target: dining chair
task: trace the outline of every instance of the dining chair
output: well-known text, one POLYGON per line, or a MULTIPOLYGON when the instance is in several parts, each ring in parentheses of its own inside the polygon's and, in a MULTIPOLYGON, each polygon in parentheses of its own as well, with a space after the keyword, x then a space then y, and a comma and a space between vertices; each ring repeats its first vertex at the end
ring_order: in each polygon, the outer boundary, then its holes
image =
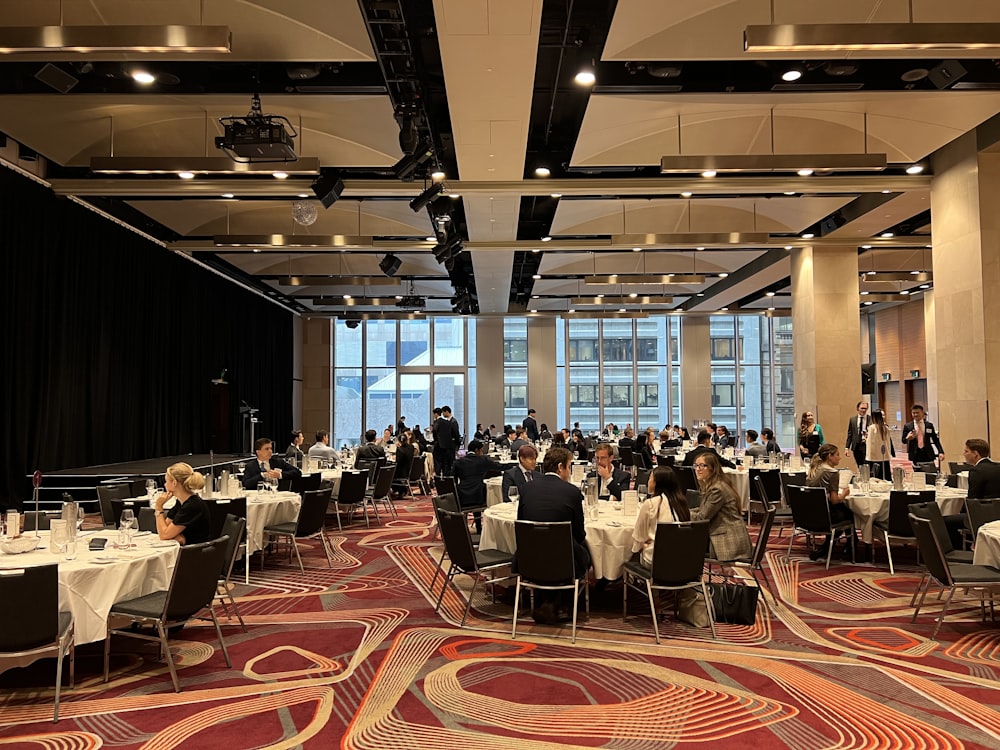
POLYGON ((162 656, 166 660, 175 692, 181 691, 167 636, 168 630, 177 625, 182 625, 204 610, 214 625, 227 667, 232 666, 220 626, 213 609, 212 604, 217 592, 218 577, 224 561, 228 537, 223 537, 208 542, 180 547, 179 554, 167 589, 117 603, 112 606, 108 615, 104 652, 104 683, 108 682, 111 641, 113 635, 159 642, 162 656), (131 628, 132 624, 149 625, 156 629, 156 636, 131 628), (121 624, 122 619, 128 620, 127 624, 121 624))
POLYGON ((23 514, 23 532, 35 531, 36 527, 40 531, 46 531, 50 530, 51 521, 61 517, 60 511, 25 511, 23 514))
MULTIPOLYGON (((440 535, 440 521, 438 517, 439 513, 443 511, 450 512, 462 512, 457 500, 454 494, 445 493, 447 494, 436 494, 431 497, 434 510, 436 523, 434 531, 434 536, 440 535)), ((447 555, 447 549, 443 547, 433 578, 428 589, 432 591, 434 584, 439 573, 444 573, 443 564, 444 560, 447 555)), ((474 546, 478 546, 480 535, 473 535, 470 533, 474 546)))
MULTIPOLYGON (((265 526, 263 530, 264 534, 288 539, 290 547, 289 561, 294 550, 300 571, 304 573, 304 569, 296 540, 300 539, 320 537, 329 567, 333 568, 332 561, 332 546, 325 533, 326 514, 331 500, 331 491, 327 489, 303 493, 298 515, 295 521, 265 526)), ((261 568, 263 571, 264 557, 261 554, 261 568)))
POLYGON ((495 603, 495 583, 513 578, 512 574, 497 580, 494 575, 497 570, 511 565, 513 558, 512 554, 496 550, 482 550, 475 548, 466 518, 465 513, 445 510, 438 510, 437 515, 446 553, 450 563, 434 611, 438 611, 449 583, 455 576, 464 574, 470 576, 473 582, 460 626, 464 626, 480 579, 485 572, 491 574, 488 584, 493 587, 495 603))
POLYGON ((702 498, 702 492, 698 489, 689 489, 685 491, 685 498, 689 509, 695 509, 700 506, 702 498))
POLYGON ((516 554, 517 566, 515 598, 511 638, 515 638, 522 589, 552 591, 573 590, 571 642, 575 644, 579 597, 581 590, 584 594, 586 610, 589 614, 589 570, 577 571, 576 566, 571 521, 543 522, 516 520, 515 525, 516 554))
MULTIPOLYGON (((347 523, 351 521, 354 511, 360 506, 363 512, 367 528, 371 528, 367 511, 368 501, 366 494, 368 482, 368 473, 364 471, 354 471, 344 470, 341 476, 337 497, 331 497, 330 503, 336 515, 339 531, 344 531, 340 516, 343 509, 347 514, 347 523)), ((376 513, 376 520, 379 520, 376 513)))
POLYGON ((771 524, 778 524, 779 528, 778 538, 781 538, 785 525, 792 525, 794 521, 790 508, 782 504, 782 497, 779 470, 756 470, 751 467, 751 503, 755 497, 758 502, 762 503, 765 509, 769 505, 774 506, 776 512, 771 524))
POLYGON ((954 475, 962 472, 969 471, 972 467, 971 465, 965 462, 949 462, 950 473, 954 475))
POLYGON ((227 604, 227 599, 238 619, 245 634, 247 629, 237 604, 232 594, 232 586, 231 579, 233 570, 240 551, 244 544, 246 525, 246 518, 232 514, 227 514, 223 523, 221 537, 225 537, 227 541, 217 584, 217 599, 222 606, 227 618, 231 618, 227 604))
MULTIPOLYGON (((710 596, 705 583, 704 568, 706 560, 705 551, 708 547, 710 521, 699 521, 658 523, 654 543, 652 565, 648 568, 637 561, 626 562, 623 571, 623 621, 627 616, 627 594, 630 589, 646 594, 650 608, 656 642, 660 643, 656 592, 663 590, 676 591, 687 589, 700 589, 706 602, 712 636, 716 637, 715 625, 710 596)), ((675 617, 677 610, 677 600, 675 596, 675 617)))
POLYGON ((806 481, 806 472, 802 471, 798 472, 789 472, 779 471, 779 482, 781 490, 781 495, 782 503, 787 507, 789 506, 788 499, 788 494, 786 490, 788 485, 804 486, 806 481))
MULTIPOLYGON (((889 499, 888 516, 885 521, 875 521, 873 527, 878 534, 873 536, 873 565, 874 563, 874 541, 881 539, 886 547, 890 573, 894 575, 894 563, 892 558, 891 543, 896 542, 917 544, 909 518, 911 504, 931 502, 935 504, 935 490, 905 491, 894 490, 890 492, 889 499)), ((919 546, 917 552, 917 562, 919 565, 919 546)))
MULTIPOLYGON (((936 540, 949 563, 973 564, 974 551, 954 548, 940 506, 935 501, 910 504, 908 507, 910 514, 929 520, 936 540)), ((910 606, 915 606, 917 596, 920 589, 919 584, 911 597, 910 606)), ((922 575, 926 576, 926 572, 922 575)))
POLYGON ((59 611, 59 595, 58 564, 50 564, 36 567, 0 569, 0 598, 8 614, 0 619, 0 671, 17 666, 24 666, 45 657, 56 656, 56 665, 53 722, 58 722, 62 681, 63 658, 69 654, 69 687, 74 687, 75 671, 75 648, 74 625, 72 613, 59 611))
POLYGON ((118 520, 121 514, 115 515, 111 503, 112 500, 124 500, 136 496, 132 493, 130 485, 126 484, 116 484, 114 485, 98 485, 97 491, 102 520, 104 527, 112 529, 117 528, 118 520))
POLYGON ((319 490, 321 488, 322 476, 321 472, 314 472, 306 476, 295 477, 290 480, 289 491, 299 494, 306 492, 319 490))
POLYGON ((710 576, 715 565, 723 569, 725 566, 746 567, 756 582, 758 588, 762 588, 761 579, 776 602, 777 600, 762 564, 767 548, 771 529, 775 521, 777 508, 773 503, 766 503, 756 542, 749 556, 733 560, 723 561, 707 558, 706 563, 710 576), (757 578, 759 572, 761 578, 757 578))
POLYGON ((974 540, 980 527, 986 523, 996 521, 1000 521, 1000 499, 976 498, 967 498, 965 504, 972 536, 974 540))
POLYGON ((420 455, 413 458, 410 465, 410 470, 408 476, 404 479, 405 490, 410 497, 414 498, 413 487, 414 483, 421 490, 421 494, 429 494, 425 484, 426 460, 426 455, 420 455))
POLYGON ((376 474, 375 480, 370 490, 365 493, 377 516, 378 514, 378 504, 381 503, 383 507, 387 509, 393 519, 397 520, 398 516, 392 500, 392 485, 396 470, 394 465, 387 465, 379 468, 376 474))
POLYGON ((247 515, 247 496, 234 498, 214 498, 203 501, 208 509, 210 530, 209 535, 212 539, 220 537, 224 534, 223 529, 228 515, 240 516, 245 519, 247 515))
POLYGON ((122 514, 125 509, 131 509, 134 513, 138 514, 141 508, 150 507, 150 502, 148 498, 139 498, 131 500, 111 499, 112 518, 116 519, 116 525, 122 514))
POLYGON ((156 512, 154 508, 148 507, 139 508, 138 523, 138 530, 141 532, 157 533, 156 520, 156 512))
POLYGON ((809 541, 816 534, 827 534, 830 540, 825 566, 828 570, 837 533, 842 531, 850 535, 847 542, 851 545, 852 562, 855 562, 855 546, 853 542, 854 528, 853 514, 849 520, 832 523, 826 489, 822 487, 812 487, 793 485, 787 485, 785 489, 793 517, 793 527, 786 558, 790 559, 792 546, 796 537, 805 535, 809 541))
POLYGON ((698 490, 699 486, 693 466, 675 465, 673 468, 678 480, 679 487, 682 491, 686 491, 690 489, 698 490))
POLYGON ((930 520, 910 514, 909 519, 926 565, 926 571, 918 586, 919 600, 916 604, 911 622, 915 622, 931 584, 935 584, 948 592, 930 639, 935 639, 949 608, 957 588, 966 590, 975 589, 979 591, 980 605, 985 620, 985 593, 989 593, 992 611, 995 594, 1000 586, 1000 571, 988 566, 951 563, 947 561, 934 533, 930 520))

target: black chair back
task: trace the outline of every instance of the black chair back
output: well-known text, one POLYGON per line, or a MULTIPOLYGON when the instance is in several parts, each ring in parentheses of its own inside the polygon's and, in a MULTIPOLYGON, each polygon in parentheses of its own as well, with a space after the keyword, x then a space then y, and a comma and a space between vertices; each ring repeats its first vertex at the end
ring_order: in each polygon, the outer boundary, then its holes
POLYGON ((636 472, 635 488, 643 487, 647 487, 651 470, 641 469, 636 472))
POLYGON ((649 469, 653 467, 648 465, 647 458, 643 452, 633 452, 632 459, 634 466, 638 469, 649 469))
POLYGON ((789 505, 787 489, 788 485, 804 486, 806 481, 806 472, 779 472, 779 482, 781 489, 782 498, 786 506, 789 505))
POLYGON ((952 585, 950 571, 942 550, 934 533, 930 520, 910 514, 909 518, 920 553, 929 572, 941 585, 952 585))
POLYGON ((760 569, 763 558, 766 551, 770 535, 777 513, 777 506, 772 503, 765 503, 766 510, 761 523, 756 543, 753 550, 750 562, 752 568, 760 569))
POLYGON ((302 500, 296 525, 295 537, 305 537, 313 535, 322 530, 325 524, 325 518, 331 498, 331 491, 327 489, 302 493, 302 500))
POLYGON ((938 474, 938 466, 933 462, 913 462, 913 470, 916 472, 922 472, 926 474, 938 474))
POLYGON ((147 531, 155 533, 157 531, 156 524, 156 512, 154 508, 149 507, 139 508, 138 521, 138 527, 139 531, 147 531))
POLYGON ((445 493, 432 496, 432 501, 435 511, 462 512, 456 497, 453 493, 445 493))
POLYGON ((125 509, 131 509, 138 516, 141 508, 146 508, 150 507, 149 498, 138 498, 140 499, 129 500, 111 499, 111 505, 112 517, 116 526, 120 520, 122 513, 125 509))
POLYGON ((373 459, 357 459, 355 468, 363 471, 367 471, 369 476, 369 483, 373 483, 378 469, 386 465, 387 461, 385 457, 381 456, 373 459))
POLYGON ((246 519, 232 514, 227 514, 222 527, 222 537, 228 539, 224 552, 221 571, 219 576, 220 580, 228 580, 238 552, 245 535, 246 519))
POLYGON ((667 455, 657 454, 656 456, 657 466, 662 467, 673 467, 675 463, 675 455, 667 455))
POLYGON ((147 491, 146 488, 146 478, 138 478, 137 479, 133 479, 128 483, 129 491, 129 495, 126 497, 139 497, 145 495, 147 491))
POLYGON ((979 529, 983 524, 1000 520, 1000 499, 968 498, 966 501, 966 509, 973 536, 977 534, 979 529))
POLYGON ((372 493, 372 497, 376 500, 380 500, 388 496, 392 489, 392 485, 395 474, 395 466, 383 466, 378 470, 374 484, 372 493))
POLYGON ((441 476, 435 479, 435 486, 438 494, 450 494, 458 496, 456 485, 454 478, 450 476, 441 476))
POLYGON ((673 468, 677 477, 679 486, 682 491, 693 490, 699 490, 699 485, 694 470, 693 466, 675 465, 673 468))
POLYGON ((422 455, 413 457, 410 466, 409 476, 407 478, 409 482, 417 482, 423 479, 426 471, 426 456, 422 454, 422 455))
POLYGON ((53 643, 57 638, 59 630, 58 564, 24 568, 13 568, 0 570, 0 598, 8 614, 0 618, 0 652, 16 652, 32 650, 53 643))
POLYGON ((164 619, 171 622, 187 620, 212 603, 216 594, 219 572, 222 568, 229 539, 224 537, 200 544, 181 546, 164 606, 164 619))
POLYGON ((23 529, 25 532, 38 530, 43 531, 48 531, 52 520, 61 518, 61 513, 57 511, 26 511, 23 515, 23 529))
POLYGON ((758 500, 763 503, 780 504, 781 500, 781 490, 780 471, 774 469, 768 470, 755 467, 750 467, 749 474, 751 493, 751 498, 758 500))
POLYGON ((694 509, 700 506, 702 495, 701 491, 697 489, 687 489, 685 495, 687 504, 690 509, 694 509))
POLYGON ((449 560, 456 566, 464 571, 472 571, 476 569, 477 563, 472 540, 468 525, 466 514, 462 512, 456 512, 438 509, 438 520, 442 538, 449 560))
POLYGON ((652 577, 654 585, 669 586, 678 586, 701 579, 704 567, 709 538, 709 520, 688 522, 658 523, 655 538, 652 566, 652 577))
POLYGON ((322 477, 321 472, 314 472, 308 475, 291 479, 289 491, 300 494, 312 491, 319 490, 321 485, 322 477))
POLYGON ((98 485, 97 491, 103 524, 105 528, 116 528, 120 515, 120 511, 117 516, 114 514, 111 503, 112 500, 124 500, 141 494, 145 492, 145 488, 139 493, 133 493, 129 484, 116 484, 114 485, 98 485))
POLYGON ((344 471, 341 477, 337 499, 338 503, 347 505, 364 502, 368 480, 368 476, 367 472, 359 471, 344 471))
POLYGON ((891 536, 913 538, 912 527, 909 521, 910 505, 930 502, 935 504, 935 490, 910 491, 892 490, 889 496, 889 514, 886 526, 891 536))
POLYGON ((630 467, 634 466, 633 454, 632 447, 628 446, 619 446, 618 453, 623 467, 630 467))
MULTIPOLYGON (((515 524, 516 558, 518 573, 522 578, 530 582, 542 585, 557 585, 570 584, 579 577, 575 568, 571 521, 549 522, 538 522, 519 520, 515 524)), ((580 576, 586 573, 582 570, 580 576)))
POLYGON ((909 514, 929 520, 936 539, 944 554, 948 554, 954 550, 940 507, 935 500, 908 505, 909 514))
POLYGON ((831 521, 826 489, 822 487, 810 487, 794 485, 787 485, 785 489, 795 526, 811 532, 828 533, 831 528, 831 521))
POLYGON ((973 467, 969 464, 964 462, 949 462, 950 473, 954 475, 964 471, 968 471, 973 467))
POLYGON ((210 539, 218 538, 224 534, 223 528, 228 515, 234 515, 245 519, 247 514, 247 497, 231 498, 209 499, 204 501, 209 513, 210 539))

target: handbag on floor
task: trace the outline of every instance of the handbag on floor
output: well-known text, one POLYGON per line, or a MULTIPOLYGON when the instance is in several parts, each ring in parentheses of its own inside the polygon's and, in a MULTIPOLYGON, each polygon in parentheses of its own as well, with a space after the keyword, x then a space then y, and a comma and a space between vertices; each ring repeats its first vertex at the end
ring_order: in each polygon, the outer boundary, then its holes
POLYGON ((726 583, 709 583, 708 587, 712 602, 715 622, 744 625, 753 625, 756 619, 756 613, 759 591, 756 587, 726 583))

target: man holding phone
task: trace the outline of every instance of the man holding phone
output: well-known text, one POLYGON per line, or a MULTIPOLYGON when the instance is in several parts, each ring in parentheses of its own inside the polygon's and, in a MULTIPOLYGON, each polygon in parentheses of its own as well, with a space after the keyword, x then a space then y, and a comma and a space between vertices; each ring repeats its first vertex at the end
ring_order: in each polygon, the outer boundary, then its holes
POLYGON ((911 409, 912 421, 905 424, 903 430, 903 440, 907 446, 908 457, 911 462, 934 462, 944 458, 944 452, 934 425, 927 420, 923 405, 914 404, 911 409))

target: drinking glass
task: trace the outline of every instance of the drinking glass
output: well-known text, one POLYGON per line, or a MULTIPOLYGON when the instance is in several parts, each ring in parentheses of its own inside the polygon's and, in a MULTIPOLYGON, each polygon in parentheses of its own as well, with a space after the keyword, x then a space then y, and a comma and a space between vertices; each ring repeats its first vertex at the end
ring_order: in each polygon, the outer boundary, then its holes
POLYGON ((67 561, 71 561, 75 559, 77 555, 77 542, 76 538, 69 538, 66 543, 65 558, 67 561))
POLYGON ((257 487, 257 492, 258 498, 259 500, 264 493, 266 488, 266 482, 262 480, 258 482, 257 487))
POLYGON ((133 510, 127 508, 122 511, 120 522, 120 529, 125 532, 126 546, 132 547, 132 537, 133 531, 137 526, 137 520, 133 510))
POLYGON ((641 484, 637 487, 638 497, 640 503, 644 502, 648 495, 648 485, 641 484))
POLYGON ((246 463, 241 461, 236 464, 237 473, 241 475, 245 473, 246 463))
POLYGON ((85 509, 80 505, 77 509, 77 517, 76 522, 77 532, 81 531, 84 522, 85 516, 85 509))
POLYGON ((509 501, 513 503, 517 503, 519 499, 519 490, 517 486, 512 486, 509 488, 508 495, 509 501))
POLYGON ((156 491, 156 484, 155 480, 151 479, 147 479, 145 483, 147 497, 153 497, 156 491))

